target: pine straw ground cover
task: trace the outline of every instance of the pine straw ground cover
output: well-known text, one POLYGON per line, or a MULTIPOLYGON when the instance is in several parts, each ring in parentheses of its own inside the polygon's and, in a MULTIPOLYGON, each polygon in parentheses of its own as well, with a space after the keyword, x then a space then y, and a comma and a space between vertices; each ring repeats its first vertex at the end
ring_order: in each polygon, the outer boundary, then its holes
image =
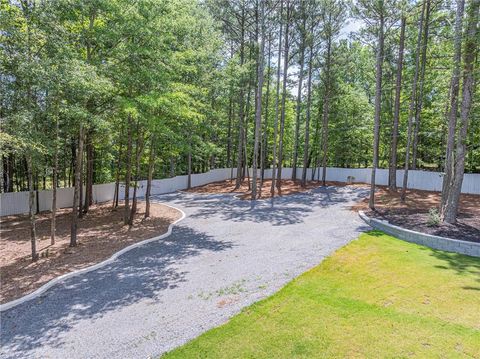
POLYGON ((0 249, 1 253, 0 264, 1 285, 0 302, 4 303, 30 293, 55 277, 98 263, 108 258, 114 253, 134 243, 160 235, 167 231, 169 224, 181 217, 181 212, 172 208, 161 204, 151 203, 151 217, 145 220, 143 218, 145 207, 145 202, 138 202, 138 213, 132 227, 123 225, 123 206, 112 211, 110 202, 92 206, 87 214, 79 220, 78 239, 78 246, 73 248, 69 247, 71 217, 71 209, 62 209, 58 211, 56 244, 50 246, 50 212, 42 212, 37 217, 37 248, 40 254, 38 262, 31 262, 30 231, 28 216, 23 215, 0 217, 0 249))
MULTIPOLYGON (((247 179, 244 180, 239 188, 235 190, 235 180, 228 180, 215 182, 201 186, 195 187, 188 190, 189 192, 204 193, 234 193, 238 194, 239 198, 250 200, 251 198, 251 191, 249 188, 247 179)), ((305 187, 302 187, 299 180, 294 181, 285 179, 281 181, 281 191, 275 190, 275 196, 282 196, 304 192, 320 187, 322 183, 321 181, 307 181, 305 187)), ((262 186, 257 188, 258 198, 263 199, 271 198, 271 185, 272 181, 269 179, 265 179, 262 186)), ((340 186, 345 185, 344 183, 336 182, 326 182, 327 185, 331 185, 340 186)), ((354 184, 354 186, 366 186, 363 184, 354 184)))
POLYGON ((276 294, 245 309, 227 323, 204 334, 183 346, 165 355, 166 359, 177 358, 398 358, 409 357, 432 358, 478 358, 480 348, 480 259, 436 250, 402 241, 373 230, 339 250, 319 265, 291 282, 276 294))

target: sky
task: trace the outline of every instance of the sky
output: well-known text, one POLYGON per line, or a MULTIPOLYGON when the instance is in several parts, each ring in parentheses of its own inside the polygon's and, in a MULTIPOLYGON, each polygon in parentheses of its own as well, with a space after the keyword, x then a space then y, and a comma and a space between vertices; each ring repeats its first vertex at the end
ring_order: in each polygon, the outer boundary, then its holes
POLYGON ((340 36, 341 39, 347 38, 350 33, 359 30, 363 24, 361 20, 357 19, 349 18, 351 19, 348 19, 347 23, 343 28, 341 31, 340 36))

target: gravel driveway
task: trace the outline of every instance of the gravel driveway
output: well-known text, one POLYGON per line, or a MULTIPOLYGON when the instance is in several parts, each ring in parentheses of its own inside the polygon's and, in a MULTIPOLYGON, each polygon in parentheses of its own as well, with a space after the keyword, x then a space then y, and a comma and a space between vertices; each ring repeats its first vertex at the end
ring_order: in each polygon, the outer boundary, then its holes
POLYGON ((238 200, 231 195, 204 195, 189 193, 180 193, 158 196, 158 200, 182 209, 188 216, 174 228, 171 236, 129 251, 113 263, 95 271, 68 279, 52 288, 38 298, 1 313, 1 358, 144 358, 153 357, 182 344, 209 329, 223 323, 246 306, 275 292, 289 281, 318 263, 326 256, 358 236, 359 232, 367 228, 356 215, 347 208, 354 200, 366 195, 365 190, 352 187, 328 187, 311 192, 255 202, 238 200))

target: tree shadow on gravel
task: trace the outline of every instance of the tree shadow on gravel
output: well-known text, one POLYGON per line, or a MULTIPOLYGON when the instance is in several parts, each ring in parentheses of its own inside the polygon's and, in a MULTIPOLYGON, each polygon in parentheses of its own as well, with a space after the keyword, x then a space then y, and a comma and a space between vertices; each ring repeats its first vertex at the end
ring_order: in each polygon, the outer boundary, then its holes
POLYGON ((184 226, 175 226, 171 235, 161 240, 152 242, 131 250, 118 258, 115 262, 97 270, 68 279, 56 285, 39 297, 11 309, 1 314, 1 345, 3 353, 8 353, 8 357, 27 357, 29 350, 46 345, 59 346, 63 343, 60 337, 61 333, 67 331, 76 323, 83 320, 100 318, 108 312, 117 310, 140 301, 149 301, 153 304, 162 290, 176 287, 185 280, 186 272, 177 271, 173 266, 185 259, 205 251, 222 251, 234 247, 231 242, 215 240, 213 237, 184 226))
POLYGON ((248 221, 258 223, 269 223, 275 226, 295 224, 303 222, 307 214, 313 212, 314 207, 319 207, 326 208, 340 204, 346 204, 351 202, 356 199, 360 200, 365 194, 365 190, 340 188, 332 186, 320 187, 309 192, 299 193, 268 199, 263 199, 254 201, 237 199, 234 195, 226 194, 216 195, 188 193, 188 196, 169 196, 168 199, 174 201, 183 207, 189 209, 195 210, 187 216, 194 218, 208 218, 219 215, 221 219, 229 221, 240 222, 248 221))

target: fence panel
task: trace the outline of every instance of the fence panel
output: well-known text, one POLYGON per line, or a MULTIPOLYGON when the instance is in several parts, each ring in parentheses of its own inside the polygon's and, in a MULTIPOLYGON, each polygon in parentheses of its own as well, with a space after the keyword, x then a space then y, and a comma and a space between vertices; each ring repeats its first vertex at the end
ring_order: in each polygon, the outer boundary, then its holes
MULTIPOLYGON (((407 187, 421 190, 440 191, 442 187, 442 173, 416 170, 410 170, 407 187)), ((28 213, 28 192, 0 193, 0 216, 28 213)), ((341 168, 327 167, 327 181, 347 182, 349 176, 353 176, 353 182, 360 183, 370 183, 371 169, 367 168, 341 168)), ((187 188, 188 176, 184 175, 152 181, 152 194, 164 194, 187 188)), ((236 169, 222 168, 212 170, 206 173, 192 174, 192 186, 198 186, 213 182, 229 179, 236 176, 236 169)), ((93 185, 93 202, 98 203, 113 200, 115 184, 111 183, 93 185)), ((480 194, 480 174, 465 174, 464 180, 461 193, 480 194)), ((72 207, 73 198, 73 188, 57 188, 57 204, 58 208, 72 207)), ((52 191, 38 191, 39 211, 51 210, 52 191)), ((378 169, 376 175, 376 184, 381 185, 388 185, 388 169, 378 169)), ((144 197, 146 190, 146 180, 138 181, 137 196, 144 197)), ((282 168, 282 179, 291 179, 292 168, 282 168)), ((403 179, 403 170, 397 170, 397 186, 401 186, 403 179)), ((122 183, 119 188, 119 199, 124 200, 124 187, 122 183)), ((271 178, 272 169, 265 169, 265 178, 271 178)), ((321 167, 315 171, 315 179, 321 178, 321 167)), ((297 168, 297 178, 301 178, 302 168, 297 168)), ((307 170, 307 180, 311 178, 312 169, 307 170)), ((130 196, 133 196, 133 188, 130 188, 130 196)), ((248 173, 252 174, 252 168, 248 173)), ((260 170, 257 175, 260 176, 260 170)))

